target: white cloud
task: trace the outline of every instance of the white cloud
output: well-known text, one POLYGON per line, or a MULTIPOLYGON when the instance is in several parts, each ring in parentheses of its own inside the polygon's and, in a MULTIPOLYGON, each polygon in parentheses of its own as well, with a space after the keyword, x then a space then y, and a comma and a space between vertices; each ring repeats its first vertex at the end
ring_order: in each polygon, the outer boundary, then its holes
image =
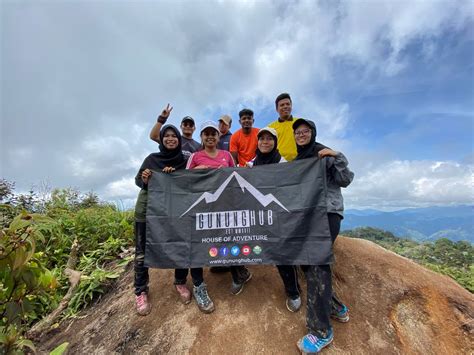
POLYGON ((26 162, 26 164, 30 162, 34 154, 33 148, 25 146, 23 146, 15 149, 10 150, 9 153, 9 158, 14 165, 20 167, 24 167, 26 162))
POLYGON ((405 68, 409 59, 403 52, 414 40, 427 40, 431 48, 424 48, 424 55, 433 55, 435 45, 432 40, 448 29, 454 30, 460 28, 473 19, 473 2, 464 1, 346 1, 340 8, 341 17, 337 17, 339 24, 335 33, 337 37, 330 51, 335 55, 346 56, 358 61, 365 66, 366 70, 374 69, 385 75, 391 76, 395 75, 405 68))
POLYGON ((127 177, 123 177, 117 180, 111 182, 106 185, 104 190, 103 197, 104 199, 117 201, 118 200, 127 200, 136 198, 138 193, 139 189, 135 184, 134 176, 127 177))
MULTIPOLYGON (((313 119, 324 143, 347 152, 352 151, 347 135, 357 98, 347 99, 339 93, 349 86, 378 94, 382 89, 401 90, 388 80, 403 72, 417 56, 411 57, 408 48, 417 41, 421 42, 421 56, 426 60, 437 58, 442 33, 460 29, 473 19, 472 2, 468 1, 307 1, 128 2, 9 2, 2 7, 2 138, 2 175, 26 186, 46 178, 55 186, 76 186, 83 190, 105 191, 105 198, 133 198, 136 192, 130 192, 130 178, 120 178, 134 175, 146 155, 158 148, 147 138, 157 114, 168 101, 175 107, 169 122, 178 125, 184 115, 194 116, 198 125, 223 110, 234 117, 233 131, 238 130, 237 113, 242 106, 252 107, 262 126, 275 119, 274 98, 282 91, 291 92, 295 106, 294 114, 313 119), (270 112, 272 117, 265 117, 259 112, 270 112), (26 164, 30 173, 24 174, 26 164)), ((386 162, 386 157, 372 172, 356 178, 355 185, 347 190, 354 203, 361 202, 373 205, 382 198, 384 203, 435 203, 436 197, 428 197, 438 191, 441 201, 458 201, 466 191, 465 183, 455 183, 464 167, 448 161, 453 176, 438 177, 434 163, 395 161, 386 162), (422 176, 410 175, 408 170, 424 167, 422 176), (459 196, 450 190, 464 191, 459 196)), ((362 172, 365 164, 359 162, 353 166, 362 172)))
POLYGON ((409 207, 416 207, 434 205, 472 204, 474 197, 473 171, 474 165, 463 165, 450 161, 437 162, 433 161, 404 161, 396 160, 381 164, 375 167, 367 168, 363 174, 356 175, 354 181, 344 192, 347 204, 351 207, 366 207, 380 209, 384 208, 409 207))
POLYGON ((345 135, 345 130, 350 119, 350 109, 348 103, 342 103, 338 105, 328 105, 321 102, 316 102, 311 98, 307 97, 302 100, 297 100, 301 102, 298 108, 304 118, 310 119, 316 122, 318 139, 322 137, 325 141, 329 139, 338 138, 345 135))
POLYGON ((133 157, 133 153, 128 142, 119 137, 111 136, 103 137, 87 138, 82 144, 79 150, 69 158, 70 165, 73 175, 84 179, 97 177, 101 175, 109 175, 110 172, 117 173, 137 168, 136 161, 133 157))

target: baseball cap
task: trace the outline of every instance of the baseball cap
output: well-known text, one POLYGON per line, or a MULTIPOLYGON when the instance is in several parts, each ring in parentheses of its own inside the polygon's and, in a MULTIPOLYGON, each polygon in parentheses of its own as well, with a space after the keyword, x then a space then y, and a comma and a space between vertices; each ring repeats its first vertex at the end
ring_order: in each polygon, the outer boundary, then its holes
POLYGON ((186 116, 182 119, 181 123, 185 122, 186 121, 190 121, 194 124, 192 125, 195 125, 195 123, 194 119, 190 116, 186 116))
POLYGON ((309 126, 313 126, 314 124, 314 123, 308 120, 301 118, 297 118, 299 119, 296 119, 292 126, 293 130, 297 130, 295 129, 302 124, 307 124, 309 126), (310 122, 312 123, 309 123, 310 122))
POLYGON ((219 121, 221 121, 225 123, 225 124, 229 126, 231 124, 232 120, 232 118, 228 115, 227 114, 222 116, 219 119, 219 121))
POLYGON ((276 130, 272 128, 267 126, 259 130, 257 137, 261 137, 259 136, 265 132, 267 132, 269 133, 276 138, 278 138, 278 136, 276 130))
POLYGON ((218 125, 213 121, 206 121, 202 123, 200 131, 200 133, 201 135, 203 131, 208 128, 212 128, 216 130, 219 133, 218 125))

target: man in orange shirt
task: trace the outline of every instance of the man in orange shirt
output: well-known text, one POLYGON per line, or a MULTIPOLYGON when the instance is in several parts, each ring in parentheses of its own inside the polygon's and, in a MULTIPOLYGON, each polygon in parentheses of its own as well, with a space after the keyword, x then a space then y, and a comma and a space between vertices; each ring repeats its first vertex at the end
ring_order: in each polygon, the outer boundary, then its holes
POLYGON ((247 162, 251 160, 255 156, 255 152, 257 147, 258 139, 257 135, 260 129, 256 128, 253 128, 254 118, 254 114, 252 110, 248 109, 244 109, 239 112, 239 122, 242 128, 235 132, 231 137, 229 150, 234 158, 238 163, 238 166, 245 167, 247 162))

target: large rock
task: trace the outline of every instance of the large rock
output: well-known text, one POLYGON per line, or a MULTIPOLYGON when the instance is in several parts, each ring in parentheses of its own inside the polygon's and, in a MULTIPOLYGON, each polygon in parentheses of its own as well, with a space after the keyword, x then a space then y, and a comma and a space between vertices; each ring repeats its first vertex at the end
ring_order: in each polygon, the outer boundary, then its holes
MULTIPOLYGON (((153 310, 148 316, 142 317, 135 314, 132 283, 134 274, 129 272, 101 302, 84 313, 85 317, 62 325, 54 334, 49 334, 38 347, 44 352, 66 341, 70 342, 69 353, 132 353, 251 354, 297 354, 296 342, 305 332, 305 306, 296 314, 287 311, 283 286, 276 268, 269 266, 252 266, 254 276, 239 296, 232 296, 229 291, 231 279, 230 273, 214 274, 205 271, 205 279, 217 310, 211 314, 201 314, 194 302, 188 305, 181 304, 173 287, 173 272, 169 270, 151 270, 150 294, 153 310)), ((350 308, 350 322, 345 324, 334 322, 335 341, 323 352, 327 354, 468 354, 474 350, 473 338, 474 296, 449 278, 430 271, 405 258, 399 256, 365 240, 338 237, 335 247, 336 261, 334 285, 339 296, 350 308)))

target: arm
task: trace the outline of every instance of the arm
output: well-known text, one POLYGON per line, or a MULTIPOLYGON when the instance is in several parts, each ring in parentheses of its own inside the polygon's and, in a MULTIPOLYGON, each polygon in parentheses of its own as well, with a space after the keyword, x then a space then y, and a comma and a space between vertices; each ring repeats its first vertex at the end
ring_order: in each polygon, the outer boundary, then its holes
POLYGON ((160 132, 163 125, 164 124, 159 121, 161 116, 160 115, 157 121, 150 132, 150 136, 149 134, 150 139, 158 143, 160 143, 160 132))
POLYGON ((238 163, 238 145, 237 138, 238 133, 236 131, 231 137, 229 145, 229 150, 232 157, 235 163, 238 163))
POLYGON ((148 167, 148 163, 149 159, 147 156, 142 164, 135 178, 135 183, 138 187, 143 189, 147 189, 148 180, 151 175, 151 171, 148 167))
POLYGON ((238 153, 234 151, 235 152, 230 152, 231 156, 233 159, 233 161, 238 163, 238 153))
MULTIPOLYGON (((236 162, 234 158, 231 154, 228 154, 228 161, 229 167, 234 167, 236 166, 236 162)), ((227 151, 224 152, 228 153, 227 151)))
POLYGON ((189 158, 187 162, 186 169, 193 169, 196 165, 195 161, 194 160, 195 154, 193 153, 189 158))
POLYGON ((343 187, 347 187, 352 181, 354 177, 354 173, 348 168, 348 160, 341 152, 337 152, 327 148, 325 148, 318 153, 320 158, 324 157, 328 157, 327 166, 326 164, 328 170, 338 186, 343 187))
POLYGON ((141 177, 143 170, 140 169, 135 178, 135 183, 137 187, 138 185, 138 187, 143 189, 144 187, 143 181, 142 181, 141 177))
POLYGON ((150 132, 150 136, 149 134, 150 139, 158 143, 160 143, 160 132, 162 127, 166 122, 173 108, 174 107, 171 107, 169 103, 168 103, 166 107, 163 109, 161 113, 157 119, 157 121, 150 132))

